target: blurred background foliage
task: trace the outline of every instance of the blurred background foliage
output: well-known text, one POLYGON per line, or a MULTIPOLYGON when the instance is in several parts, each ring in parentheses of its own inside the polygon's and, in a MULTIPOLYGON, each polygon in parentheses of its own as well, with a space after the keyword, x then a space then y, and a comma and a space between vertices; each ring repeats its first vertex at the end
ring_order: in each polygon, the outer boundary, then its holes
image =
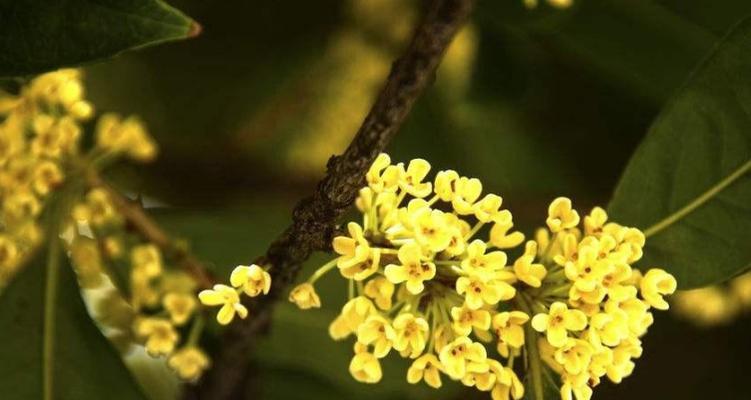
MULTIPOLYGON (((193 40, 126 54, 113 61, 86 67, 89 95, 100 111, 117 110, 141 115, 162 147, 157 163, 141 169, 128 167, 112 172, 120 185, 166 206, 157 214, 171 232, 190 241, 196 252, 210 263, 220 277, 235 265, 252 261, 289 222, 291 208, 324 173, 327 157, 344 149, 357 129, 420 13, 420 0, 220 1, 177 0, 170 2, 203 24, 203 35, 193 40)), ((524 230, 543 223, 546 204, 557 195, 571 196, 582 211, 607 202, 626 161, 665 102, 726 31, 751 11, 751 3, 744 0, 725 0, 709 3, 698 0, 576 0, 571 8, 560 10, 542 4, 530 11, 519 1, 480 0, 473 20, 456 39, 436 77, 436 83, 420 101, 389 149, 394 159, 425 157, 437 168, 451 168, 483 180, 487 190, 501 194, 524 230)), ((330 341, 326 328, 345 298, 345 287, 334 280, 320 290, 325 308, 302 313, 280 303, 271 334, 258 345, 248 391, 268 399, 305 398, 435 398, 436 394, 404 382, 407 365, 386 364, 384 382, 366 387, 353 381, 347 371, 351 345, 330 341)), ((645 341, 645 351, 633 376, 617 387, 604 383, 595 396, 600 399, 751 398, 745 374, 751 367, 751 318, 740 312, 735 319, 720 326, 702 328, 673 314, 660 314, 645 341)), ((440 391, 442 398, 467 398, 457 386, 440 391)), ((167 390, 152 383, 150 391, 159 399, 167 390)))

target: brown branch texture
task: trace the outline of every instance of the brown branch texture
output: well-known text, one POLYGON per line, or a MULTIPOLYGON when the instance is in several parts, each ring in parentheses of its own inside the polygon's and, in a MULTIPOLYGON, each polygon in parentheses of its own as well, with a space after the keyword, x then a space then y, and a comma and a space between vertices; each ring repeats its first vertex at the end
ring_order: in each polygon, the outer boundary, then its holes
POLYGON ((272 289, 269 296, 247 302, 251 313, 249 319, 238 321, 228 328, 215 355, 214 366, 196 386, 186 387, 185 399, 225 399, 242 398, 243 385, 254 336, 268 325, 274 303, 295 279, 303 263, 315 250, 328 250, 336 228, 336 221, 353 202, 359 189, 364 186, 366 172, 378 154, 384 151, 387 145, 402 125, 418 97, 433 80, 436 69, 449 44, 470 13, 474 0, 434 0, 427 4, 426 12, 411 41, 401 57, 395 61, 385 84, 359 130, 344 153, 329 160, 326 175, 318 184, 313 195, 301 201, 293 210, 293 222, 270 246, 266 254, 258 260, 258 264, 271 265, 272 289))

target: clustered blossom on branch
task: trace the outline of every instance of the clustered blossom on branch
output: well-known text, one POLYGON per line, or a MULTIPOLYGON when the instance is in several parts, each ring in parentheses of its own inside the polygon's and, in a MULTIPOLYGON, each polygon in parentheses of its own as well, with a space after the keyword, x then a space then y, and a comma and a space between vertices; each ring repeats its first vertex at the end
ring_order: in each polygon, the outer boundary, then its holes
MULTIPOLYGON (((126 221, 114 205, 109 191, 99 187, 88 188, 86 177, 122 157, 144 163, 156 157, 157 146, 136 117, 122 118, 115 114, 103 114, 96 122, 90 149, 84 147, 87 132, 83 123, 94 118, 94 108, 84 97, 84 88, 80 70, 65 69, 37 76, 16 95, 0 92, 0 198, 2 205, 0 216, 0 286, 6 285, 42 241, 42 229, 57 227, 82 289, 101 289, 106 293, 92 304, 94 317, 107 329, 109 339, 125 351, 132 344, 143 344, 150 356, 167 356, 167 363, 182 379, 196 379, 209 364, 209 358, 196 346, 204 323, 196 317, 197 302, 195 297, 196 281, 180 269, 168 267, 159 248, 138 233, 126 228, 126 221), (51 208, 64 211, 55 224, 43 226, 41 219, 51 208), (180 347, 182 332, 189 326, 189 336, 180 347)), ((56 232, 50 232, 50 237, 57 237, 56 232)))
MULTIPOLYGON (((379 360, 393 351, 413 361, 406 378, 411 383, 425 382, 436 389, 442 385, 442 375, 490 393, 493 399, 520 399, 526 390, 518 373, 532 374, 534 368, 522 369, 545 361, 544 376, 560 386, 561 399, 590 399, 593 387, 605 376, 617 383, 633 372, 634 360, 642 354, 641 337, 654 320, 649 308, 668 309, 663 296, 675 292, 676 280, 662 269, 650 269, 643 275, 631 265, 641 259, 645 238, 641 231, 608 221, 605 211, 598 207, 582 219, 567 198, 557 198, 549 205, 547 227, 538 229, 533 240, 525 241, 523 233, 515 231, 511 212, 502 208, 502 198, 494 194, 482 195, 482 184, 478 179, 465 177, 452 170, 438 172, 432 182, 426 180, 431 166, 423 159, 393 165, 388 155, 380 154, 366 176, 367 186, 361 190, 355 204, 363 216, 362 223, 347 223, 348 235, 334 238, 333 247, 338 256, 317 270, 306 282, 293 289, 288 298, 302 309, 320 307, 321 301, 314 288, 316 281, 335 268, 349 282, 348 301, 330 326, 329 333, 336 341, 355 335, 354 356, 348 369, 356 380, 375 384, 383 377, 379 360)), ((534 377, 539 385, 542 375, 534 377)))
POLYGON ((271 277, 267 270, 257 265, 253 264, 249 266, 239 265, 232 272, 230 276, 230 286, 222 284, 215 284, 212 289, 203 290, 199 294, 199 298, 202 304, 209 306, 221 306, 216 317, 218 324, 225 325, 230 324, 237 314, 241 319, 245 319, 248 315, 248 310, 241 302, 240 295, 243 293, 249 297, 255 297, 266 294, 270 291, 271 285, 271 277))

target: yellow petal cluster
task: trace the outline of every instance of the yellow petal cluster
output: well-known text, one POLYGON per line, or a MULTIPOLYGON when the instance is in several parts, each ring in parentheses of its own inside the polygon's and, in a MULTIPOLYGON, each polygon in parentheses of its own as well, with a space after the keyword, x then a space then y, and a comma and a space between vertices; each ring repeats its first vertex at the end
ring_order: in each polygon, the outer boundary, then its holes
MULTIPOLYGON (((39 243, 41 235, 38 221, 53 193, 62 190, 70 180, 80 179, 83 167, 96 164, 105 157, 111 157, 111 152, 98 141, 90 148, 85 148, 81 141, 87 121, 94 117, 94 107, 86 100, 81 71, 74 69, 64 69, 38 76, 22 87, 18 93, 10 93, 0 90, 0 204, 0 286, 4 286, 15 273, 22 261, 39 243)), ((156 147, 143 126, 138 124, 138 140, 131 140, 121 146, 124 152, 138 153, 141 157, 133 157, 140 161, 148 161, 156 155, 156 147), (150 143, 151 147, 147 156, 143 143, 150 143)), ((100 225, 107 216, 107 210, 97 209, 97 201, 102 195, 94 191, 89 193, 88 206, 95 209, 86 210, 82 206, 78 211, 95 213, 94 218, 83 218, 100 225)), ((85 259, 86 248, 77 247, 79 259, 85 259)), ((94 263, 84 263, 86 267, 95 267, 94 263)), ((108 118, 104 115, 98 123, 108 118)))
MULTIPOLYGON (((236 315, 242 319, 248 317, 248 310, 241 302, 240 294, 243 293, 249 297, 254 297, 267 294, 271 288, 271 276, 265 269, 257 265, 253 264, 249 266, 239 265, 231 272, 230 279, 231 286, 221 284, 217 284, 211 289, 202 290, 199 294, 199 298, 202 304, 208 306, 221 306, 216 317, 218 324, 225 325, 230 324, 236 315)), ((299 290, 295 298, 299 298, 303 301, 307 301, 308 307, 312 307, 311 299, 305 300, 300 297, 301 294, 299 290)))
POLYGON ((484 194, 481 181, 450 170, 440 171, 429 181, 430 163, 421 159, 393 164, 388 154, 379 155, 366 175, 367 186, 361 190, 355 203, 363 219, 346 223, 346 234, 332 240, 336 256, 290 293, 290 300, 304 309, 321 306, 313 284, 334 269, 349 283, 348 301, 328 330, 335 341, 356 335, 355 353, 349 369, 356 380, 373 384, 383 376, 379 360, 393 353, 413 360, 406 376, 408 382, 440 387, 444 376, 490 394, 493 399, 521 399, 524 395, 525 365, 530 365, 532 354, 558 376, 562 399, 587 400, 603 376, 617 383, 630 374, 642 351, 640 338, 653 321, 649 308, 666 309, 665 296, 673 294, 678 283, 663 269, 650 269, 643 275, 631 266, 641 258, 645 237, 639 230, 608 222, 606 212, 598 207, 582 218, 569 199, 561 197, 551 201, 545 225, 519 250, 526 237, 515 229, 511 212, 502 208, 504 199, 493 193, 484 194))
POLYGON ((73 69, 65 69, 37 76, 16 93, 0 92, 0 237, 0 287, 4 286, 41 240, 40 221, 42 215, 63 208, 67 213, 60 217, 59 234, 82 289, 98 291, 91 305, 92 313, 112 341, 125 352, 132 345, 143 345, 148 353, 155 357, 168 356, 170 365, 184 379, 196 379, 208 364, 208 360, 196 346, 203 324, 197 313, 196 284, 193 279, 170 264, 174 260, 164 257, 158 247, 127 227, 112 198, 109 189, 87 186, 87 177, 124 156, 136 161, 148 161, 156 157, 157 147, 138 118, 106 114, 95 119, 93 106, 86 100, 81 71, 73 69), (89 126, 93 128, 91 146, 82 140, 89 126), (190 325, 187 340, 182 340, 179 327, 190 325))

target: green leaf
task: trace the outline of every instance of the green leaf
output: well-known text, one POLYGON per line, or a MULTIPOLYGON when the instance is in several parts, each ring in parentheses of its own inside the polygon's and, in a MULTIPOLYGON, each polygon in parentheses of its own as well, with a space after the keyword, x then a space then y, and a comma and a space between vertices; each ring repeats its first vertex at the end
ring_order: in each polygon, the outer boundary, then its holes
POLYGON ((749 267, 751 258, 751 178, 747 173, 751 166, 751 79, 747 73, 751 68, 751 20, 745 20, 729 33, 716 49, 701 65, 660 114, 629 163, 615 191, 609 210, 614 221, 644 229, 648 237, 643 262, 646 267, 659 266, 673 273, 682 289, 707 285, 727 279, 749 267))
POLYGON ((3 400, 49 399, 64 400, 110 399, 137 400, 145 398, 116 351, 102 334, 91 319, 81 298, 74 273, 58 250, 50 249, 50 258, 46 265, 43 257, 38 257, 26 266, 4 291, 0 300, 0 389, 3 400), (45 310, 45 303, 52 292, 54 308, 45 310), (57 284, 47 287, 47 274, 57 284), (45 320, 53 322, 45 325, 45 320))
POLYGON ((200 26, 182 13, 159 0, 66 0, 48 1, 26 0, 0 0, 0 76, 17 76, 33 74, 68 66, 73 66, 111 57, 126 50, 194 36, 200 31, 200 26))

